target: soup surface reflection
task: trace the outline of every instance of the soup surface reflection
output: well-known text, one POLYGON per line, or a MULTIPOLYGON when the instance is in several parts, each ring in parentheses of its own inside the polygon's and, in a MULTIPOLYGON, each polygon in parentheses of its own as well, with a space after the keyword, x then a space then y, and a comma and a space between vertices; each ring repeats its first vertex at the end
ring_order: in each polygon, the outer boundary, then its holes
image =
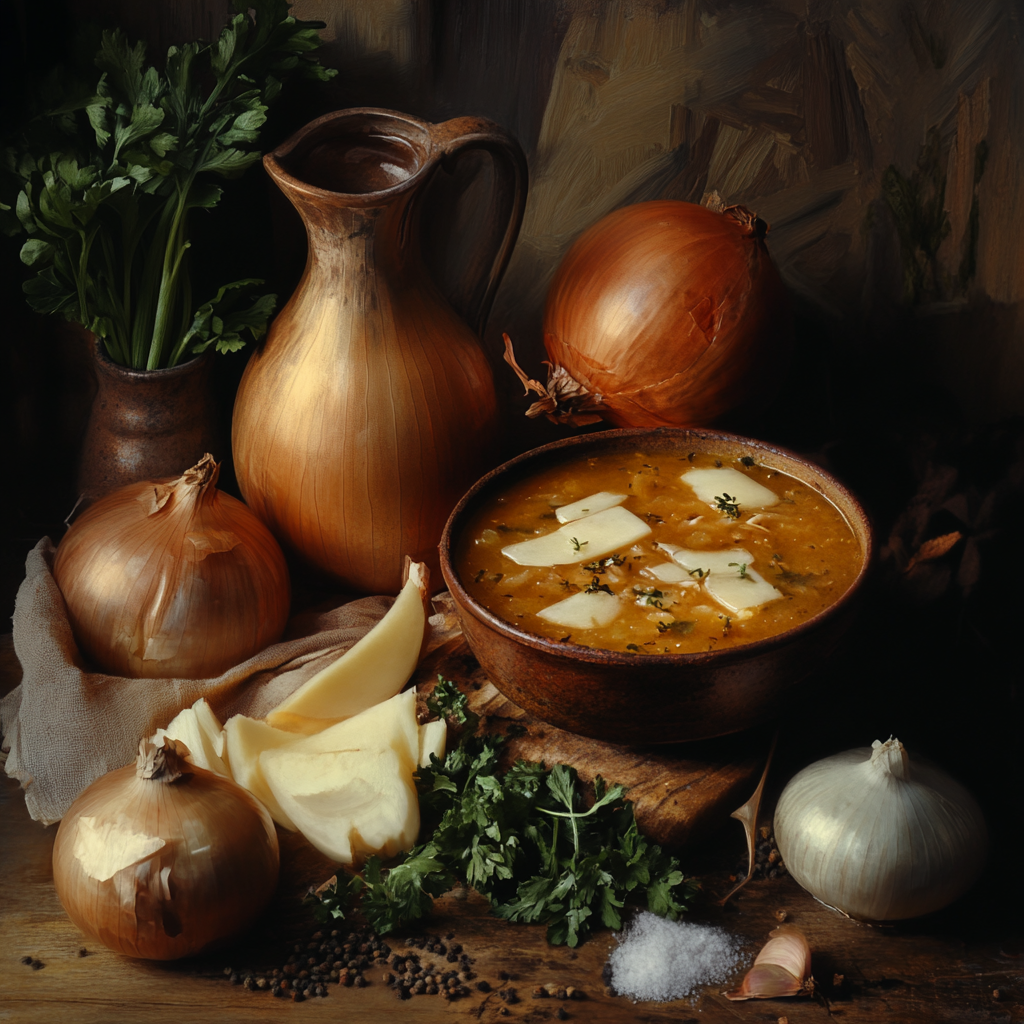
POLYGON ((607 454, 553 467, 514 484, 480 509, 463 534, 457 554, 458 575, 469 593, 488 610, 522 629, 555 640, 611 650, 647 654, 691 653, 747 643, 780 633, 816 615, 837 600, 852 584, 860 570, 862 550, 841 512, 811 485, 753 461, 693 452, 677 456, 639 451, 631 455, 607 454))

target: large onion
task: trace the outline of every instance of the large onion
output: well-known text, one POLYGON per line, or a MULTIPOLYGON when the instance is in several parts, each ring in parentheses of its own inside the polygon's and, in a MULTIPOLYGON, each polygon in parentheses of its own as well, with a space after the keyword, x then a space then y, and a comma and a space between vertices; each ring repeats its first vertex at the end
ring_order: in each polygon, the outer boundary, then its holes
POLYGON ((592 422, 600 415, 620 427, 703 426, 748 403, 778 379, 788 357, 791 327, 787 294, 763 241, 768 227, 744 207, 734 206, 719 212, 685 202, 664 200, 631 205, 613 212, 582 234, 567 252, 550 287, 544 318, 545 346, 553 367, 544 399, 531 408, 530 415, 545 413, 558 421, 592 422))
POLYGON ((279 850, 274 824, 263 805, 234 782, 186 762, 187 747, 164 738, 161 749, 144 739, 137 763, 104 775, 80 794, 62 820, 53 845, 53 875, 58 896, 73 922, 88 936, 123 954, 166 961, 198 953, 244 930, 260 915, 275 891, 279 867, 279 850))
POLYGON ((209 455, 177 479, 131 484, 95 502, 75 521, 58 547, 52 572, 65 600, 72 629, 81 651, 97 669, 122 676, 160 678, 205 678, 216 676, 279 639, 285 627, 290 603, 289 577, 283 553, 270 532, 243 503, 215 488, 219 467, 209 455))

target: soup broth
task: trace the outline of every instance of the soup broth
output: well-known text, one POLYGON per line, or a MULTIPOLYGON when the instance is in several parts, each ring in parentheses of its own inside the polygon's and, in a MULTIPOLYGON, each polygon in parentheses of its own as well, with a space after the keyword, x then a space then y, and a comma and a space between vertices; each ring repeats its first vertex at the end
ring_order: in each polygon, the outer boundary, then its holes
POLYGON ((479 510, 463 533, 456 559, 460 579, 473 598, 496 615, 525 630, 557 641, 638 654, 693 653, 752 642, 790 629, 832 605, 853 583, 862 564, 859 542, 840 511, 811 485, 748 458, 737 459, 698 453, 676 455, 636 452, 631 455, 606 454, 552 467, 509 487, 479 510))

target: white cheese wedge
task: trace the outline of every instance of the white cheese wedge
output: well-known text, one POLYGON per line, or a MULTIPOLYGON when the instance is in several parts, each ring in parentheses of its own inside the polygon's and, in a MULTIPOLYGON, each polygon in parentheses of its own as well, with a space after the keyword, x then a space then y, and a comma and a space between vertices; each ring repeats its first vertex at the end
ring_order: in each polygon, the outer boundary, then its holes
POLYGON ((361 748, 390 749, 397 755, 404 770, 411 775, 419 763, 420 746, 419 729, 416 717, 416 690, 409 689, 350 718, 312 735, 295 739, 293 749, 305 753, 328 752, 361 748))
POLYGON ((221 723, 204 698, 200 698, 189 708, 185 708, 175 716, 166 728, 157 730, 152 741, 159 746, 164 737, 181 741, 189 750, 189 761, 197 767, 203 768, 230 778, 231 773, 224 759, 225 742, 221 723))
POLYGON ((552 533, 509 545, 502 549, 503 554, 519 565, 548 566, 579 563, 592 560, 625 548, 651 533, 651 528, 642 520, 622 507, 613 507, 580 520, 568 523, 552 533))
POLYGON ((267 716, 268 724, 299 733, 312 733, 388 699, 403 688, 417 665, 427 624, 428 576, 425 564, 413 563, 406 583, 392 606, 381 620, 351 648, 332 663, 309 679, 267 716))
POLYGON ((268 750, 260 755, 260 766, 274 796, 309 842, 336 863, 358 867, 375 854, 387 859, 415 845, 420 821, 418 800, 411 773, 392 749, 365 748, 323 752, 305 752, 292 745, 275 750, 268 750))
POLYGON ((717 507, 716 498, 728 495, 728 500, 737 503, 740 509, 763 508, 777 504, 780 499, 776 493, 735 468, 721 468, 695 469, 683 473, 680 479, 692 488, 698 498, 713 507, 717 507))
POLYGON ((742 577, 735 568, 729 573, 714 572, 703 581, 708 594, 724 607, 735 613, 755 608, 782 597, 781 592, 748 567, 742 577))
POLYGON ((267 784, 259 764, 259 755, 266 750, 288 746, 298 739, 294 733, 274 728, 263 721, 236 714, 225 723, 226 749, 232 776, 236 782, 251 793, 265 805, 275 821, 287 830, 296 831, 296 827, 280 805, 267 784))
POLYGON ((603 591, 592 592, 579 592, 538 612, 538 617, 557 625, 574 629, 586 629, 604 626, 613 621, 622 612, 622 603, 615 596, 603 591))
POLYGON ((665 562, 657 565, 644 567, 641 571, 641 575, 656 579, 662 582, 673 583, 685 583, 693 580, 688 572, 679 565, 673 562, 665 562))
POLYGON ((430 755, 434 754, 440 759, 445 759, 447 723, 442 719, 427 722, 419 726, 419 767, 429 767, 431 763, 430 755))
POLYGON ((658 547, 665 552, 694 579, 702 579, 710 574, 739 575, 739 566, 752 564, 753 558, 750 552, 742 548, 713 551, 693 550, 669 543, 659 543, 658 547))
POLYGON ((622 504, 627 499, 629 495, 602 491, 556 509, 555 514, 558 521, 562 523, 572 522, 622 504))

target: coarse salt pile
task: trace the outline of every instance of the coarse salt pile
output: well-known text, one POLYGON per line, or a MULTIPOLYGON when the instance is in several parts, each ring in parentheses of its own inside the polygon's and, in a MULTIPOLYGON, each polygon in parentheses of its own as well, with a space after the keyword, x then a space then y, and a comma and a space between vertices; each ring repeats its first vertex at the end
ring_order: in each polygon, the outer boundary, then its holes
POLYGON ((743 959, 739 941, 720 928, 683 921, 672 922, 649 912, 642 912, 617 936, 618 945, 609 956, 610 984, 615 991, 636 1001, 670 1001, 690 995, 698 986, 724 982, 730 977, 743 959))

